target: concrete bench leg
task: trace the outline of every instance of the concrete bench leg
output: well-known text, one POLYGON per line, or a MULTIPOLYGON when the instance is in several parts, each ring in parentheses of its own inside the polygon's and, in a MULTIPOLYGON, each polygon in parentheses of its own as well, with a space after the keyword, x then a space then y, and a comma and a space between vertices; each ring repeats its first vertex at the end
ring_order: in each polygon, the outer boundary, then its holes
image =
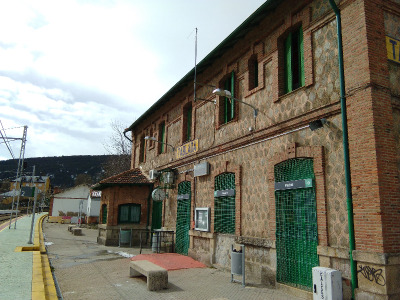
POLYGON ((147 287, 149 291, 154 291, 158 290, 165 289, 168 287, 168 274, 166 270, 163 272, 158 271, 154 272, 150 271, 148 276, 147 279, 147 287))

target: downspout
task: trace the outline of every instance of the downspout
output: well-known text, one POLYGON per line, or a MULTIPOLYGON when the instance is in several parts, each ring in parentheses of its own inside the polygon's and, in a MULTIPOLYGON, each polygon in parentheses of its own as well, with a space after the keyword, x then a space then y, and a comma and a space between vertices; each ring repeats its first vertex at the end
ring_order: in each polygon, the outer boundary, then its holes
POLYGON ((354 220, 353 219, 353 203, 352 198, 350 169, 349 150, 348 138, 347 117, 347 112, 345 90, 343 55, 341 20, 340 11, 334 0, 329 0, 330 4, 336 15, 337 29, 338 55, 340 82, 340 93, 341 113, 342 119, 343 141, 343 146, 344 156, 346 188, 347 204, 348 217, 349 237, 349 255, 350 259, 351 283, 352 299, 355 299, 354 291, 358 286, 356 264, 353 259, 353 252, 355 248, 354 220))
POLYGON ((146 227, 146 231, 149 228, 150 224, 150 212, 151 202, 151 198, 154 184, 153 186, 153 184, 149 186, 149 193, 147 201, 147 216, 146 227))
POLYGON ((127 140, 128 139, 132 144, 133 142, 130 138, 126 136, 126 132, 128 132, 128 129, 125 129, 123 133, 123 134, 127 140))

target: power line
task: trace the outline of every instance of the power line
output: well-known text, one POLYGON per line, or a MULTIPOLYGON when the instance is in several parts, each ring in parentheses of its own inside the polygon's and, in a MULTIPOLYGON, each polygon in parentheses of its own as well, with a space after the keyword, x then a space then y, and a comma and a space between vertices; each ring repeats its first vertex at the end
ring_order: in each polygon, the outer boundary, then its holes
POLYGON ((1 137, 3 138, 4 142, 6 145, 13 159, 15 159, 15 157, 11 148, 9 144, 9 143, 5 130, 1 121, 0 119, 0 122, 2 130, 1 129, 0 130, 1 137), (4 135, 3 136, 3 132, 1 131, 4 131, 4 135))

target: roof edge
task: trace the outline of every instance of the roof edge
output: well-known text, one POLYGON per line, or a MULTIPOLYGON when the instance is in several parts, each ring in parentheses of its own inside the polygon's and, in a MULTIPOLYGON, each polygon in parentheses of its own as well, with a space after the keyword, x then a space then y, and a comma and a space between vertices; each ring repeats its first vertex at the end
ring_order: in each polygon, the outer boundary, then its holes
MULTIPOLYGON (((218 55, 219 50, 223 48, 234 40, 235 36, 239 36, 239 35, 243 30, 260 16, 264 13, 268 12, 270 9, 274 9, 282 0, 267 0, 243 22, 217 46, 197 64, 197 69, 205 69, 209 61, 211 61, 214 56, 218 55)), ((186 85, 189 81, 189 77, 194 77, 194 73, 195 67, 183 77, 158 100, 149 108, 136 120, 127 128, 123 131, 126 132, 131 131, 150 114, 158 107, 162 105, 167 101, 168 97, 172 96, 179 87, 184 84, 186 85)), ((197 74, 200 74, 202 70, 197 70, 197 74)))

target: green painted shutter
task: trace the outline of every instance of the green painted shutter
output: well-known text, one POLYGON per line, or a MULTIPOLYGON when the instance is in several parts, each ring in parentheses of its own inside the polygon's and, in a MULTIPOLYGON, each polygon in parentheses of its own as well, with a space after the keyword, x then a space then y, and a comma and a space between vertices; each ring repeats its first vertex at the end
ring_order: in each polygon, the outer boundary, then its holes
POLYGON ((298 51, 299 55, 299 74, 300 86, 304 86, 305 84, 304 64, 304 56, 303 37, 303 33, 302 26, 300 26, 298 35, 299 37, 299 44, 298 42, 299 47, 298 51))
MULTIPOLYGON (((224 103, 224 123, 226 123, 231 120, 229 119, 230 115, 229 111, 230 109, 230 100, 226 97, 225 96, 224 103)), ((224 89, 229 91, 230 89, 230 79, 225 80, 224 89)))
POLYGON ((147 142, 143 139, 145 138, 143 137, 140 142, 140 156, 139 158, 140 162, 144 162, 145 152, 145 147, 146 143, 144 142, 147 142))
POLYGON ((292 66, 291 68, 292 62, 291 63, 292 57, 292 49, 291 51, 292 43, 292 33, 290 33, 286 39, 284 44, 285 62, 284 66, 285 72, 285 93, 291 92, 292 90, 292 66))
POLYGON ((161 142, 162 142, 160 146, 160 153, 164 153, 164 149, 165 137, 165 123, 162 123, 161 128, 161 142))
POLYGON ((190 198, 191 190, 191 185, 190 181, 185 181, 178 184, 178 195, 189 195, 189 199, 177 199, 177 213, 176 236, 176 242, 175 249, 178 254, 188 255, 189 244, 190 240, 189 235, 190 226, 191 204, 191 196, 190 198))
MULTIPOLYGON (((319 265, 319 261, 317 252, 318 240, 315 184, 313 186, 305 188, 282 190, 275 190, 276 216, 276 229, 277 281, 292 286, 310 291, 312 286, 312 268, 319 265)), ((314 179, 313 160, 309 158, 302 158, 287 160, 275 166, 275 182, 280 182, 311 178, 314 179)))
POLYGON ((162 221, 162 201, 153 201, 152 214, 152 221, 151 230, 157 229, 161 229, 162 221))
POLYGON ((127 205, 120 205, 119 208, 118 223, 127 223, 129 220, 129 206, 127 205))
POLYGON ((131 205, 130 208, 130 223, 140 223, 141 207, 141 205, 131 205))
MULTIPOLYGON (((216 197, 215 195, 214 202, 214 232, 224 233, 231 234, 235 234, 235 196, 222 196, 216 197)), ((235 173, 224 173, 215 177, 215 191, 231 190, 235 190, 235 173)))

